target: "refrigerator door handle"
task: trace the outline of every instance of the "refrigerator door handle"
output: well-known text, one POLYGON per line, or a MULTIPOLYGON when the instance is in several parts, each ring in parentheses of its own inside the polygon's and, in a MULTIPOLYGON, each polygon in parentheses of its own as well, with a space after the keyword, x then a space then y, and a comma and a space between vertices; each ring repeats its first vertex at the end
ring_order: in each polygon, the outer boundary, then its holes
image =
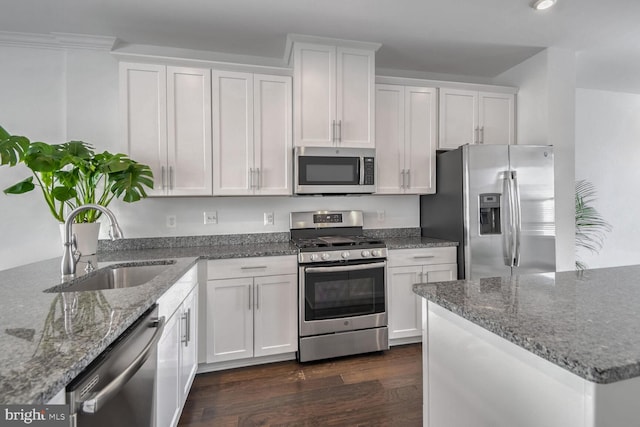
POLYGON ((507 225, 505 228, 504 244, 505 250, 505 265, 512 267, 514 266, 515 243, 515 207, 514 198, 513 183, 511 171, 505 171, 503 191, 506 196, 506 206, 509 212, 505 217, 509 219, 507 225))
POLYGON ((514 266, 520 266, 520 253, 521 239, 522 227, 521 204, 519 188, 516 171, 512 171, 512 185, 514 194, 513 201, 514 199, 515 219, 514 228, 515 232, 514 259, 514 266))

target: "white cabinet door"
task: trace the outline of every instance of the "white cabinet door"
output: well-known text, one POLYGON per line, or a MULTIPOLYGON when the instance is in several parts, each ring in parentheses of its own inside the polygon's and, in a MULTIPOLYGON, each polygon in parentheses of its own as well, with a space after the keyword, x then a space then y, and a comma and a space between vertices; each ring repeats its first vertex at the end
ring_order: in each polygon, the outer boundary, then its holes
POLYGON ((333 146, 334 121, 336 120, 336 50, 335 46, 326 46, 317 44, 301 43, 296 43, 293 50, 294 61, 294 144, 298 146, 333 146))
POLYGON ((387 286, 389 302, 389 339, 416 337, 421 336, 422 329, 421 322, 421 297, 418 297, 412 290, 412 286, 416 283, 421 282, 422 266, 410 266, 406 267, 396 267, 388 268, 388 286, 387 286))
POLYGON ((479 116, 480 138, 482 144, 502 144, 506 145, 515 143, 515 109, 514 105, 516 97, 512 94, 481 92, 479 94, 479 116))
POLYGON ((123 128, 123 138, 127 142, 129 155, 133 160, 150 166, 154 176, 154 188, 146 191, 150 195, 165 195, 162 178, 167 172, 167 129, 166 112, 167 104, 166 67, 158 65, 144 64, 120 63, 119 69, 120 89, 121 121, 123 128))
POLYGON ((294 144, 298 146, 322 146, 375 147, 374 99, 375 95, 375 52, 371 50, 331 46, 309 43, 296 43, 293 48, 294 62, 294 144))
POLYGON ((214 101, 213 116, 214 135, 213 140, 214 171, 213 176, 214 195, 242 195, 253 194, 251 185, 253 166, 253 74, 245 73, 221 71, 213 71, 213 97, 214 101))
POLYGON ((465 144, 475 144, 478 140, 477 130, 478 126, 478 92, 474 91, 455 89, 441 88, 440 93, 439 114, 440 112, 439 133, 439 149, 454 149, 465 144))
POLYGON ((168 162, 167 181, 170 195, 179 196, 212 195, 211 109, 211 77, 210 70, 204 69, 177 67, 167 67, 167 124, 168 162))
POLYGON ((254 308, 254 356, 264 356, 297 351, 298 330, 297 325, 298 321, 297 298, 297 274, 257 277, 254 280, 255 303, 254 308))
POLYGON ((207 340, 207 362, 211 363, 253 357, 253 278, 238 278, 234 279, 208 280, 207 285, 207 314, 209 333, 207 340))
POLYGON ((339 146, 350 147, 375 147, 374 105, 375 91, 375 56, 374 51, 341 47, 337 47, 336 80, 337 87, 336 100, 336 115, 339 146))
POLYGON ((515 95, 508 93, 481 92, 465 90, 441 88, 440 93, 440 120, 439 149, 453 149, 465 144, 515 144, 515 95))
POLYGON ((435 193, 435 167, 436 141, 436 130, 437 126, 436 119, 436 89, 423 87, 406 87, 404 96, 405 128, 404 161, 406 171, 404 189, 406 194, 422 194, 435 193))
POLYGON ((197 370, 198 360, 197 362, 198 312, 198 288, 196 287, 187 297, 183 303, 181 313, 181 340, 180 344, 181 356, 181 371, 180 378, 181 402, 185 402, 197 370))
POLYGON ((254 78, 254 178, 255 194, 264 195, 290 195, 292 191, 291 181, 292 159, 291 161, 292 143, 291 116, 292 112, 291 89, 291 78, 286 76, 276 76, 256 74, 254 78))
POLYGON ((187 68, 145 64, 120 63, 120 99, 124 137, 127 142, 129 155, 133 160, 150 166, 154 176, 154 189, 147 192, 153 196, 212 195, 211 122, 211 77, 209 69, 187 68))
POLYGON ((404 112, 404 86, 398 85, 377 84, 376 89, 376 133, 377 181, 377 193, 384 194, 399 194, 403 192, 405 163, 404 147, 405 135, 404 112))
POLYGON ((424 87, 410 87, 378 84, 376 88, 376 130, 377 140, 376 147, 377 159, 384 159, 378 163, 378 178, 377 193, 386 194, 426 194, 435 192, 436 110, 436 89, 424 87))
POLYGON ((156 425, 159 427, 172 427, 177 425, 181 408, 179 404, 181 391, 180 378, 180 317, 177 312, 168 320, 162 335, 158 343, 158 360, 156 384, 156 425))

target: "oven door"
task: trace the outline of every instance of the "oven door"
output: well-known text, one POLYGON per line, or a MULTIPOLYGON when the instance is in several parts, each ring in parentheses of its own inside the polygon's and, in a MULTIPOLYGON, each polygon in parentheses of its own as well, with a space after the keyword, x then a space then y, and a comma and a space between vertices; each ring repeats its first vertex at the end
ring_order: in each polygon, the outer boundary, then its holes
POLYGON ((386 304, 386 261, 376 261, 372 262, 340 264, 317 266, 300 266, 300 336, 306 336, 386 326, 387 322, 386 304))

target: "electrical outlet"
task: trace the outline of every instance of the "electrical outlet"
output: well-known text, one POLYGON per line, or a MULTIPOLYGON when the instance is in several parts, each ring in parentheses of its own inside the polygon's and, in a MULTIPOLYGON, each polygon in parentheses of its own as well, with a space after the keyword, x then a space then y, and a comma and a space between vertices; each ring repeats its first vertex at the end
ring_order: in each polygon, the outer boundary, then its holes
POLYGON ((204 223, 205 225, 212 224, 217 224, 218 222, 218 216, 217 211, 205 211, 204 214, 204 223))
POLYGON ((169 228, 176 228, 177 220, 177 219, 176 215, 167 215, 166 218, 166 227, 169 228))
POLYGON ((381 210, 377 211, 377 218, 378 222, 384 222, 385 220, 385 212, 384 210, 381 210))
POLYGON ((264 225, 274 225, 274 213, 272 212, 265 212, 264 215, 264 225))

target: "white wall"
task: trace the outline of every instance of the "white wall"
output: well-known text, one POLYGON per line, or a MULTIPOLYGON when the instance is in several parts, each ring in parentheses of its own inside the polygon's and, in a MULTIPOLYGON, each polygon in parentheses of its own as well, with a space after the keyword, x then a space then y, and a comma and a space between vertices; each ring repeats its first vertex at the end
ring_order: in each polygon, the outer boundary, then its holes
MULTIPOLYGON (((27 135, 31 140, 52 142, 64 142, 66 133, 65 124, 65 51, 46 49, 28 49, 0 46, 0 55, 3 64, 0 68, 0 125, 12 134, 27 135)), ((5 195, 0 192, 0 270, 9 266, 27 263, 51 257, 61 252, 59 245, 59 232, 57 224, 50 214, 40 193, 36 190, 26 195, 5 195)), ((13 168, 2 166, 0 170, 0 191, 31 175, 30 171, 22 166, 13 168)))
POLYGON ((613 227, 612 233, 608 233, 603 247, 599 255, 584 251, 579 252, 579 257, 591 268, 640 264, 640 228, 638 224, 638 214, 640 207, 637 186, 640 181, 640 170, 637 163, 640 158, 640 95, 596 90, 578 89, 576 93, 576 179, 586 179, 595 185, 597 192, 597 201, 593 204, 600 213, 613 227))
POLYGON ((574 158, 574 130, 575 76, 575 54, 571 51, 554 48, 549 48, 525 61, 497 77, 494 82, 519 87, 518 97, 517 126, 517 144, 550 144, 554 146, 555 166, 556 228, 556 267, 558 271, 574 270, 575 249, 574 158))
MULTIPOLYGON (((0 55, 11 67, 0 67, 0 124, 11 133, 25 135, 31 139, 54 143, 77 139, 91 143, 99 150, 126 152, 126 143, 120 137, 118 113, 118 76, 117 61, 106 51, 39 49, 0 46, 0 55)), ((112 205, 126 237, 140 237, 275 232, 289 231, 288 215, 290 211, 327 209, 357 209, 365 211, 365 228, 419 227, 419 200, 417 196, 361 196, 357 197, 235 197, 154 198, 131 204, 116 202, 112 205), (203 225, 204 210, 218 210, 218 225, 203 225), (263 212, 275 212, 275 226, 263 226, 263 212), (166 228, 166 215, 176 215, 177 228, 166 228), (378 211, 384 211, 385 221, 378 221, 378 211)), ((0 196, 0 270, 38 260, 59 256, 62 252, 58 224, 45 209, 41 195, 35 192, 28 195, 0 196)), ((2 167, 0 171, 0 189, 4 188, 30 175, 27 169, 2 167)), ((106 227, 102 228, 101 236, 106 238, 106 227)))

